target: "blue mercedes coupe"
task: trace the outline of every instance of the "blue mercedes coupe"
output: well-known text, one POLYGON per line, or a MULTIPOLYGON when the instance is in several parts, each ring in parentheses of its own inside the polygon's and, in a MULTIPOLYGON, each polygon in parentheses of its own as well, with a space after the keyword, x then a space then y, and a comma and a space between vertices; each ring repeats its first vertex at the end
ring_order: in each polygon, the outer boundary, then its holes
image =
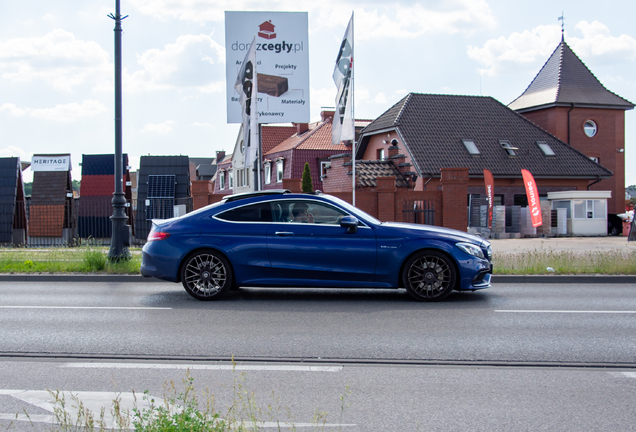
POLYGON ((154 221, 143 251, 141 275, 182 283, 187 293, 199 300, 215 300, 234 287, 263 287, 404 288, 417 301, 440 301, 454 290, 475 290, 490 287, 492 250, 489 242, 463 232, 433 226, 380 221, 338 198, 325 194, 294 194, 284 189, 226 196, 222 201, 177 218, 154 221))

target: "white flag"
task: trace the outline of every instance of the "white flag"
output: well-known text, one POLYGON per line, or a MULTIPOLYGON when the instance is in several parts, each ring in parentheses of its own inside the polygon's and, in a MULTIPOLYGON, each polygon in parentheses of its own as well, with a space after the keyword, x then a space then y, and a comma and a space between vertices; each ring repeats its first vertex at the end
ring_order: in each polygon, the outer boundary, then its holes
POLYGON ((336 100, 336 107, 332 127, 332 144, 337 145, 342 141, 355 140, 355 129, 353 115, 353 13, 348 25, 337 57, 333 75, 333 79, 338 89, 336 100))
POLYGON ((258 149, 258 137, 257 139, 258 125, 257 95, 256 50, 255 35, 239 71, 235 85, 235 90, 239 93, 242 110, 242 121, 240 150, 244 155, 244 163, 245 168, 252 166, 257 157, 258 149))

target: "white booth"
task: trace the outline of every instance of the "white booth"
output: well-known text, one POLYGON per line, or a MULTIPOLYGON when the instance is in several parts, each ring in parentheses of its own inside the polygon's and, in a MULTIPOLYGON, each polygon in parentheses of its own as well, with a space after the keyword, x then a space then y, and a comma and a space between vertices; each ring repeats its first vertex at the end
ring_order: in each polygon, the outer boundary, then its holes
POLYGON ((607 199, 611 198, 611 191, 591 191, 570 191, 548 192, 548 201, 550 201, 552 210, 557 210, 562 209, 561 214, 565 213, 565 218, 567 222, 567 232, 560 233, 563 235, 578 236, 607 236, 607 199))

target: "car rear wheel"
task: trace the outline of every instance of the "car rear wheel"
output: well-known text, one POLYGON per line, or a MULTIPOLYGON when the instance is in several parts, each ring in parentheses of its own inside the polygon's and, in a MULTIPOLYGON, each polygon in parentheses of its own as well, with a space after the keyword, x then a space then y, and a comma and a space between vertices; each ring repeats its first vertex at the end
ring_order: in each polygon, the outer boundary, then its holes
POLYGON ((210 250, 196 252, 187 257, 181 271, 181 277, 182 283, 186 291, 193 297, 199 300, 216 300, 229 290, 233 283, 231 268, 226 258, 217 252, 210 250))
POLYGON ((444 299, 451 293, 454 288, 456 279, 456 270, 453 262, 446 254, 432 250, 419 252, 409 258, 404 267, 402 277, 403 282, 407 291, 415 300, 422 301, 439 301, 444 299))

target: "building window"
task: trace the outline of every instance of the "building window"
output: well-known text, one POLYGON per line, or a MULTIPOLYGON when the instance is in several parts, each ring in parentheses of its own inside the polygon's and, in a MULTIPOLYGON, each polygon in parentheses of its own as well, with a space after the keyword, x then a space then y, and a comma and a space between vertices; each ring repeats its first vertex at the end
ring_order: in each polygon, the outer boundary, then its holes
POLYGON ((556 155, 549 145, 549 144, 543 141, 537 141, 537 144, 544 154, 544 155, 549 157, 552 156, 556 156, 556 155))
POLYGON ((223 171, 220 172, 219 184, 219 188, 220 190, 224 190, 225 188, 225 172, 223 171))
POLYGON ((228 170, 228 177, 229 185, 229 189, 233 189, 234 185, 234 183, 233 170, 228 170))
POLYGON ((377 160, 383 161, 386 160, 386 150, 384 149, 378 149, 377 152, 377 160))
POLYGON ((500 144, 502 148, 506 151, 509 156, 516 156, 515 150, 518 150, 518 148, 512 146, 508 140, 499 140, 500 144))
POLYGON ((473 140, 462 140, 464 145, 469 153, 469 154, 474 155, 480 155, 480 152, 473 140))
POLYGON ((583 128, 586 135, 586 136, 590 137, 594 137, 597 133, 597 126, 595 122, 591 120, 587 120, 584 124, 583 128))
POLYGON ((567 219, 571 219, 572 218, 571 213, 571 201, 569 200, 559 200, 557 201, 552 201, 552 209, 555 210, 561 208, 565 208, 567 211, 567 219))
POLYGON ((325 161, 321 161, 320 164, 320 181, 323 181, 323 178, 327 177, 327 170, 330 166, 331 165, 330 162, 325 161))
POLYGON ((607 217, 606 208, 606 200, 573 200, 574 214, 574 219, 603 219, 607 217))
POLYGON ((264 173, 265 179, 265 184, 271 184, 271 163, 266 163, 264 167, 265 168, 264 173))
POLYGON ((276 162, 277 174, 277 183, 281 183, 283 180, 283 160, 279 160, 276 162))
POLYGON ((590 160, 595 161, 593 162, 599 163, 599 158, 597 157, 590 157, 590 160))

